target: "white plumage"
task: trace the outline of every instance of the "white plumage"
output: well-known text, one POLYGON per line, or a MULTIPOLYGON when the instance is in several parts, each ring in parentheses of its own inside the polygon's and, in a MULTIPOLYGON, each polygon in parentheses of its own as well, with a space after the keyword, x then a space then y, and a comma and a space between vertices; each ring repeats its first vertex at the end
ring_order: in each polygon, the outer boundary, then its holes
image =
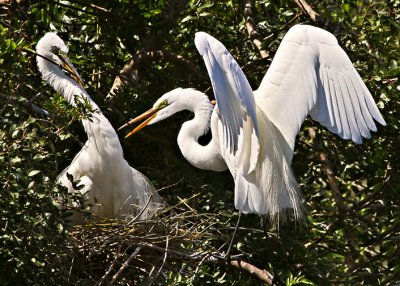
MULTIPOLYGON (((287 208, 292 208, 297 219, 301 214, 301 198, 296 181, 290 168, 296 136, 307 114, 343 139, 350 139, 357 143, 362 143, 362 137, 370 138, 370 130, 376 131, 374 120, 386 125, 370 93, 348 57, 332 34, 319 28, 303 25, 296 25, 290 29, 283 39, 270 67, 257 90, 253 92, 245 76, 237 63, 223 45, 213 37, 203 32, 196 33, 195 44, 203 58, 210 77, 217 103, 211 116, 211 106, 205 95, 192 89, 176 89, 163 95, 153 106, 151 119, 130 133, 136 132, 147 124, 153 124, 183 109, 188 109, 195 113, 194 119, 184 123, 178 137, 178 144, 187 161, 200 168, 214 170, 222 170, 225 162, 235 180, 235 207, 244 212, 267 214, 272 220, 276 219, 280 211, 287 208), (208 146, 200 146, 196 140, 210 126, 210 115, 211 119, 212 140, 208 146)), ((139 116, 128 124, 136 122, 144 116, 139 116)))
MULTIPOLYGON (((71 163, 59 176, 57 182, 68 188, 69 193, 75 191, 70 178, 76 181, 80 181, 79 185, 84 187, 79 191, 84 195, 86 203, 92 205, 91 210, 94 215, 105 218, 120 217, 142 213, 140 218, 145 219, 154 215, 156 211, 162 207, 162 201, 151 182, 142 174, 129 166, 123 156, 123 151, 115 130, 96 104, 78 82, 82 81, 78 74, 66 56, 68 49, 60 38, 55 33, 48 33, 37 43, 36 52, 41 56, 37 56, 37 64, 44 80, 50 84, 58 93, 62 94, 71 105, 75 106, 75 100, 88 100, 94 111, 88 119, 83 119, 82 123, 89 139, 71 163), (60 67, 62 66, 71 71, 71 75, 76 81, 66 75, 60 67)), ((81 218, 74 218, 77 223, 81 218)))

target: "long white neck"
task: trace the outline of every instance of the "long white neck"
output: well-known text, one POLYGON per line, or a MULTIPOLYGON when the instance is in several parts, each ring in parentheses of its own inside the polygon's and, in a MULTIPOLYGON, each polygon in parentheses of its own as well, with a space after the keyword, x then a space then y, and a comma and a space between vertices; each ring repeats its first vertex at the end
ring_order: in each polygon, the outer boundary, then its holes
POLYGON ((39 70, 41 73, 44 80, 49 84, 60 94, 64 96, 68 103, 74 106, 76 105, 75 102, 76 96, 83 98, 87 98, 92 106, 95 110, 99 109, 95 102, 94 102, 82 87, 71 78, 66 75, 60 68, 49 61, 38 56, 37 61, 39 70))
POLYGON ((193 165, 198 168, 207 170, 220 171, 226 170, 227 168, 226 164, 220 154, 218 145, 213 138, 208 145, 204 146, 200 145, 198 142, 199 137, 205 134, 209 129, 213 107, 205 94, 192 89, 186 89, 185 92, 191 94, 186 94, 181 97, 184 101, 185 109, 194 112, 195 115, 193 119, 188 121, 183 124, 177 139, 180 149, 184 157, 193 165))
POLYGON ((85 98, 88 100, 94 112, 91 115, 90 119, 83 119, 82 123, 87 134, 88 138, 89 144, 95 144, 97 151, 106 154, 117 154, 116 155, 122 154, 122 148, 118 139, 118 137, 114 129, 106 117, 101 112, 99 108, 82 87, 72 79, 67 76, 61 69, 48 61, 41 58, 37 59, 39 71, 41 72, 43 79, 55 89, 59 94, 63 95, 70 105, 76 106, 75 100, 81 100, 85 98), (121 150, 120 152, 109 152, 109 150, 121 150))

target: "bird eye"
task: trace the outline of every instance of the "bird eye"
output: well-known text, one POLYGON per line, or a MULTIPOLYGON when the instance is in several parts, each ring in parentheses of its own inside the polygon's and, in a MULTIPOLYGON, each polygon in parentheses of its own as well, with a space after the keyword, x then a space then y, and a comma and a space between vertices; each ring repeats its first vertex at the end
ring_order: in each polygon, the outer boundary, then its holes
POLYGON ((160 108, 164 108, 164 107, 168 106, 168 102, 169 101, 165 100, 161 102, 158 107, 160 108))
POLYGON ((55 46, 53 46, 52 45, 51 50, 55 55, 59 55, 60 50, 59 47, 55 46))

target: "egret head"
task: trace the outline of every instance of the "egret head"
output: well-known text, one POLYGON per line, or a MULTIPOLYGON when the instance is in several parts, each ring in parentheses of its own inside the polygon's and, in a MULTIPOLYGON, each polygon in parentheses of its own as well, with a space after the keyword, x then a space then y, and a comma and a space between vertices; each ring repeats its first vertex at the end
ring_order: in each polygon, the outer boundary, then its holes
MULTIPOLYGON (((124 138, 128 137, 137 132, 146 126, 150 125, 163 120, 182 110, 188 110, 194 112, 193 108, 195 106, 192 102, 204 101, 204 104, 208 106, 207 110, 212 109, 212 106, 205 94, 199 91, 189 88, 185 89, 177 88, 173 90, 166 93, 157 100, 154 104, 152 108, 122 126, 117 130, 119 130, 142 120, 148 118, 127 135, 124 138)), ((198 106, 204 106, 203 104, 198 106)))
POLYGON ((42 56, 53 61, 54 62, 60 65, 63 63, 59 56, 60 53, 66 55, 68 52, 68 48, 63 41, 57 34, 50 32, 48 33, 47 33, 41 38, 37 44, 36 49, 37 53, 42 56))
POLYGON ((60 37, 56 33, 49 32, 44 35, 39 41, 36 46, 37 60, 38 66, 41 71, 48 69, 51 70, 55 70, 56 68, 63 69, 68 72, 71 77, 78 83, 82 86, 84 85, 83 81, 67 56, 68 48, 60 37))

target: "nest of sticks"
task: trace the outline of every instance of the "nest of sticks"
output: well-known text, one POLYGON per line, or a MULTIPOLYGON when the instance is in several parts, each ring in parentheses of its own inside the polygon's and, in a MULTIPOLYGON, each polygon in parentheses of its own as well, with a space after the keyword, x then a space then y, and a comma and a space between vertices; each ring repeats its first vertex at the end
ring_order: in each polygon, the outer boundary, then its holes
POLYGON ((76 284, 87 285, 135 285, 142 284, 147 285, 164 283, 169 280, 173 280, 177 275, 195 280, 202 267, 206 265, 223 266, 225 270, 227 263, 255 275, 268 284, 272 283, 272 277, 269 273, 241 260, 242 254, 230 256, 228 260, 225 253, 232 236, 233 230, 228 221, 221 221, 221 215, 212 213, 199 213, 188 205, 186 199, 177 205, 164 210, 155 217, 147 220, 140 220, 136 217, 129 220, 103 220, 90 224, 75 226, 70 233, 72 237, 69 243, 76 252, 70 275, 70 281, 76 284))

